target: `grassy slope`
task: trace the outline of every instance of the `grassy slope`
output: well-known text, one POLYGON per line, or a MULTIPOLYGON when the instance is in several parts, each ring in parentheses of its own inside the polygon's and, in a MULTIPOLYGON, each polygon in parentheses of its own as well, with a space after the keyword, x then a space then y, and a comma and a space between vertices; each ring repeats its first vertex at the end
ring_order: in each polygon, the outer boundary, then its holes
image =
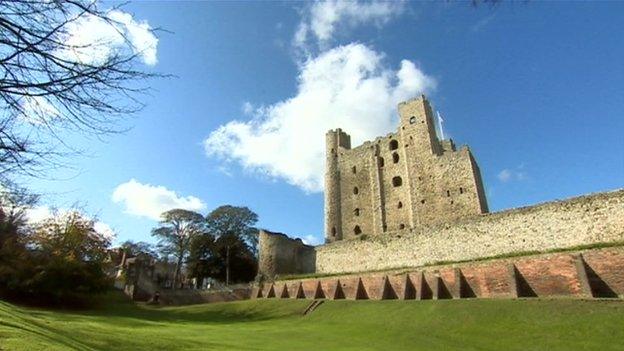
POLYGON ((267 300, 168 308, 150 308, 121 302, 88 312, 63 312, 24 308, 0 302, 0 350, 251 350, 520 350, 624 350, 624 301, 538 300, 389 301, 328 301, 310 315, 302 317, 301 312, 309 302, 300 300, 267 300))

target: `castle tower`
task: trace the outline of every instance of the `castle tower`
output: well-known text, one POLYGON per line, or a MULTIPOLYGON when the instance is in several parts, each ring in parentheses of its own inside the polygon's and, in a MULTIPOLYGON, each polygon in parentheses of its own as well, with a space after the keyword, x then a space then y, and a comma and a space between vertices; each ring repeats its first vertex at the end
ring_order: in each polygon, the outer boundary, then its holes
POLYGON ((428 156, 441 154, 442 149, 436 133, 433 111, 429 102, 423 94, 420 97, 403 102, 398 105, 400 120, 399 132, 404 142, 411 146, 412 145, 416 150, 409 153, 421 156, 428 156))
POLYGON ((398 104, 400 122, 397 132, 378 137, 352 149, 349 136, 339 129, 329 131, 326 136, 325 211, 325 232, 326 242, 405 231, 420 227, 452 222, 459 218, 473 216, 488 212, 480 171, 467 145, 457 149, 451 140, 439 140, 436 131, 433 109, 424 95, 398 104))
POLYGON ((410 227, 414 227, 425 223, 426 221, 421 214, 429 206, 427 198, 436 186, 437 179, 433 177, 434 161, 436 156, 442 153, 442 149, 436 133, 432 108, 425 96, 421 96, 398 104, 400 123, 398 133, 404 147, 404 157, 409 190, 410 227))
POLYGON ((326 162, 325 185, 325 234, 326 242, 330 242, 343 239, 342 230, 341 197, 339 160, 340 149, 350 149, 350 136, 345 133, 340 129, 331 130, 326 133, 326 162))

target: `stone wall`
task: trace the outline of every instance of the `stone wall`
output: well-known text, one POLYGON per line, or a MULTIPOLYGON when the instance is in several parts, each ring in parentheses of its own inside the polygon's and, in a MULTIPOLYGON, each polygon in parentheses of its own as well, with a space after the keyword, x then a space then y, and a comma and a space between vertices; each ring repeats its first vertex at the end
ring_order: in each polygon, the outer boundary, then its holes
POLYGON ((160 290, 160 303, 164 305, 181 305, 236 301, 250 299, 252 288, 248 286, 240 286, 225 290, 160 290))
POLYGON ((347 299, 357 300, 414 299, 418 300, 431 299, 546 297, 613 298, 624 298, 624 247, 597 249, 565 253, 546 254, 459 264, 434 266, 418 269, 357 274, 328 277, 276 281, 253 289, 252 298, 347 299))
POLYGON ((390 269, 402 267, 416 267, 436 262, 469 260, 526 251, 543 251, 591 244, 624 241, 624 190, 609 192, 583 196, 563 201, 550 202, 534 206, 481 215, 459 220, 452 223, 426 227, 416 230, 397 231, 380 236, 369 235, 350 240, 342 240, 316 247, 316 273, 336 273, 361 272, 390 269))
POLYGON ((311 273, 315 271, 315 251, 314 247, 306 245, 299 239, 292 239, 285 235, 280 233, 275 233, 264 230, 260 230, 258 243, 259 251, 258 273, 266 278, 272 279, 277 275, 281 275, 299 273, 311 273))

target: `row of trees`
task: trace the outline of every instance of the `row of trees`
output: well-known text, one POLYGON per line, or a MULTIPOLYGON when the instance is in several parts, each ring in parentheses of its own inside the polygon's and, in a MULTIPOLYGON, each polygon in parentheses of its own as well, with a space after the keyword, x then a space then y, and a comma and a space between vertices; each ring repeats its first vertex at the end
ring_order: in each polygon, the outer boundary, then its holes
POLYGON ((231 282, 251 281, 254 277, 256 272, 256 260, 257 230, 255 226, 259 216, 246 207, 238 207, 226 205, 217 208, 204 217, 199 213, 182 209, 173 209, 162 214, 162 219, 159 226, 152 231, 152 235, 158 240, 157 248, 162 256, 174 258, 176 267, 173 280, 176 286, 180 281, 179 277, 183 264, 187 264, 188 275, 200 281, 204 278, 209 277, 224 281, 227 286, 231 282))
POLYGON ((50 305, 80 305, 90 302, 93 294, 107 290, 111 283, 106 273, 108 262, 108 249, 112 239, 97 231, 95 227, 96 219, 86 217, 77 210, 60 212, 55 210, 50 217, 36 223, 30 223, 27 219, 26 210, 37 202, 37 197, 28 193, 25 189, 16 187, 10 190, 0 189, 0 265, 0 297, 31 303, 50 305))
MULTIPOLYGON (((29 221, 27 211, 37 203, 37 196, 30 194, 26 189, 13 186, 11 190, 0 187, 0 297, 32 303, 52 305, 79 305, 90 302, 93 296, 112 287, 112 277, 110 273, 115 271, 110 249, 112 238, 96 230, 97 219, 85 216, 79 210, 53 211, 49 217, 35 223, 29 221)), ((204 216, 192 211, 176 209, 165 212, 158 227, 152 230, 152 235, 159 241, 156 246, 143 242, 127 242, 121 245, 130 257, 143 253, 158 259, 171 260, 175 263, 174 288, 182 283, 180 277, 182 269, 186 264, 186 277, 197 278, 198 283, 208 277, 224 282, 248 282, 254 279, 257 269, 256 249, 257 239, 255 225, 259 217, 246 207, 222 206, 204 216)))

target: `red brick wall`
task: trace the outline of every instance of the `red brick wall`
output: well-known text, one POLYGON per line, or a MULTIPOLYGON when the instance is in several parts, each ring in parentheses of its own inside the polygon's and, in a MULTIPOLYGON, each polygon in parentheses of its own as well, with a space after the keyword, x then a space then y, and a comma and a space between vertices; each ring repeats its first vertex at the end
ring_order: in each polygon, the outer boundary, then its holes
MULTIPOLYGON (((506 298, 515 297, 518 290, 520 297, 570 296, 619 297, 624 296, 624 247, 611 249, 590 250, 582 252, 583 262, 578 253, 551 254, 455 265, 425 268, 421 271, 402 273, 376 273, 295 281, 275 282, 274 289, 278 299, 286 286, 289 298, 295 298, 300 282, 307 299, 314 299, 319 283, 325 298, 332 299, 337 296, 349 299, 369 299, 378 300, 386 298, 404 299, 406 294, 406 280, 410 281, 410 298, 459 298, 462 291, 464 297, 495 298, 506 298), (384 295, 384 291, 389 289, 393 292, 384 295), (588 284, 592 293, 586 294, 588 284), (584 283, 583 278, 586 274, 588 283, 584 283)), ((272 285, 265 283, 262 296, 266 298, 272 285)))
POLYGON ((477 297, 489 298, 510 297, 511 293, 510 279, 507 265, 500 262, 493 263, 464 267, 460 268, 468 284, 473 290, 477 297))
POLYGON ((604 250, 584 252, 583 257, 586 263, 607 286, 613 291, 620 296, 624 295, 624 251, 613 249, 606 249, 604 250))
POLYGON ((542 258, 518 260, 515 264, 517 269, 520 274, 526 281, 537 296, 581 295, 582 291, 575 264, 575 256, 568 254, 560 254, 542 258))

